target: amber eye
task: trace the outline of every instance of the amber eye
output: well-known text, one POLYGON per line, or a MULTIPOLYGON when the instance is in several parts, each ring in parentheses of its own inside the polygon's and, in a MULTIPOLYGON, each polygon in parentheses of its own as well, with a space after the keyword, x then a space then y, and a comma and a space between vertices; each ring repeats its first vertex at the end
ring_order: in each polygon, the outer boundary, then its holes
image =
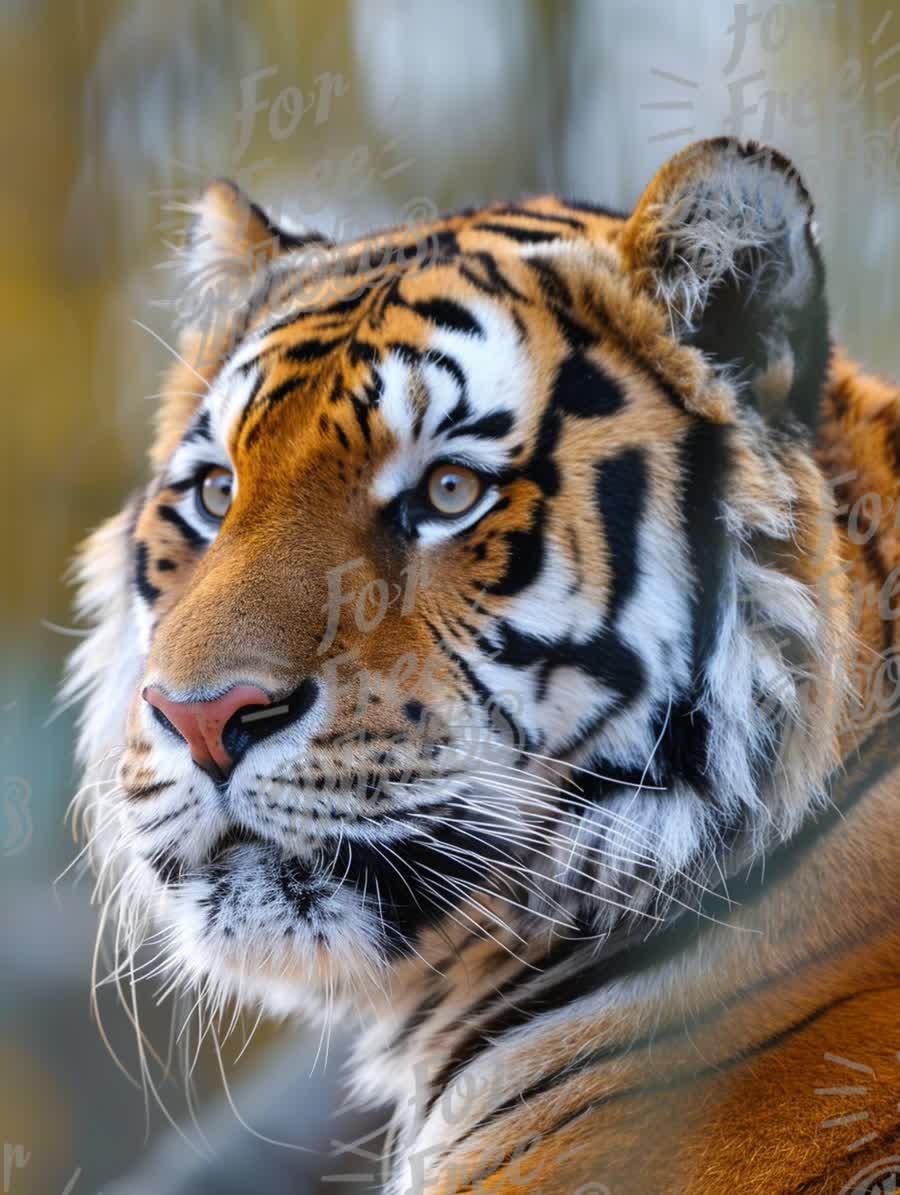
POLYGON ((233 478, 229 470, 220 467, 216 467, 209 470, 204 476, 198 489, 198 499, 203 512, 208 516, 218 521, 222 520, 230 507, 232 496, 233 478))
POLYGON ((452 464, 443 464, 435 467, 429 476, 427 489, 428 497, 433 507, 443 516, 459 516, 469 510, 479 499, 483 490, 482 479, 473 471, 463 466, 452 464))

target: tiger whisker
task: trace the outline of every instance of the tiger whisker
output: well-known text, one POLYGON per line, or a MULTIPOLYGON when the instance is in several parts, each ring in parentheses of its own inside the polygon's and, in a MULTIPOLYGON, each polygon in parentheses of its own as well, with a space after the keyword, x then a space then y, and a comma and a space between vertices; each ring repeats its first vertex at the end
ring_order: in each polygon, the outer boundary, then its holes
MULTIPOLYGON (((665 898, 669 903, 677 905, 686 911, 697 914, 710 921, 729 928, 738 928, 731 922, 723 921, 682 900, 669 888, 653 883, 645 877, 633 875, 634 881, 646 887, 656 895, 665 898)), ((506 837, 512 837, 521 843, 534 853, 552 861, 553 857, 539 850, 537 844, 544 841, 528 836, 527 832, 515 829, 502 831, 506 837)), ((706 888, 697 881, 697 885, 703 891, 726 901, 730 905, 734 905, 726 896, 706 888)), ((575 867, 575 873, 589 879, 595 884, 605 883, 575 867)), ((476 823, 488 831, 493 828, 487 823, 476 823)), ((607 852, 614 860, 618 855, 607 852)), ((691 876, 684 876, 683 879, 690 880, 691 876)), ((633 907, 629 907, 629 911, 637 911, 633 907)), ((567 845, 567 840, 561 840, 567 845)), ((614 888, 621 895, 620 891, 614 888)))
POLYGON ((663 786, 642 785, 638 783, 621 780, 620 778, 608 776, 572 762, 530 751, 520 747, 513 747, 506 744, 496 743, 496 746, 515 751, 519 754, 541 761, 547 761, 606 782, 627 787, 640 789, 647 791, 664 792, 668 790, 663 786))
MULTIPOLYGON (((415 813, 408 816, 431 821, 445 825, 457 834, 462 834, 476 842, 481 842, 477 835, 447 818, 443 818, 439 816, 420 813, 415 813)), ((506 866, 516 869, 523 875, 530 877, 531 874, 522 862, 500 848, 494 847, 495 851, 499 850, 509 862, 506 866)), ((528 889, 535 895, 546 900, 558 908, 561 913, 566 911, 561 904, 548 895, 533 889, 528 889)), ((480 862, 484 862, 483 858, 473 851, 468 853, 480 862)), ((506 877, 502 877, 509 885, 510 881, 506 877)), ((504 866, 498 862, 497 866, 504 866)), ((477 827, 477 823, 472 823, 477 827)))
MULTIPOLYGON (((503 832, 511 835, 518 841, 523 841, 532 853, 554 862, 554 857, 537 848, 535 839, 523 836, 513 818, 505 819, 513 826, 512 830, 503 832)), ((628 894, 609 882, 600 879, 578 868, 571 868, 575 873, 590 881, 593 885, 597 885, 611 889, 617 895, 628 898, 628 894)), ((634 875, 632 879, 645 886, 658 895, 667 897, 676 903, 683 904, 672 894, 662 887, 654 884, 644 877, 634 875)), ((693 912, 699 911, 686 904, 682 906, 693 912)), ((635 911, 632 906, 628 905, 628 911, 635 911)))
POLYGON ((240 1125, 255 1138, 265 1144, 300 1152, 312 1152, 308 1147, 271 1138, 252 1128, 241 1114, 235 1103, 227 1078, 222 1057, 220 1044, 216 1034, 214 1026, 211 1026, 211 1037, 226 1100, 232 1113, 240 1125))
MULTIPOLYGON (((582 899, 590 898, 609 907, 618 909, 622 911, 659 922, 662 918, 649 913, 635 905, 614 900, 602 894, 575 887, 558 877, 552 877, 553 882, 556 886, 572 892, 582 899)), ((529 849, 533 849, 533 842, 514 836, 516 841, 522 841, 529 849)), ((589 876, 585 872, 573 869, 575 873, 591 879, 592 883, 600 882, 589 876)), ((620 895, 627 896, 612 885, 605 884, 620 895)), ((655 888, 651 884, 651 889, 658 894, 662 895, 664 890, 655 888)), ((550 899, 546 894, 539 892, 540 899, 550 899)), ((544 857, 552 861, 552 856, 546 855, 544 857)))
MULTIPOLYGON (((482 865, 486 862, 483 857, 472 851, 450 844, 427 832, 422 832, 425 837, 446 851, 449 855, 466 860, 471 859, 482 865)), ((473 885, 474 889, 508 902, 526 911, 556 924, 564 924, 547 915, 523 905, 497 891, 488 891, 473 885)), ((527 869, 515 863, 503 864, 491 860, 492 874, 512 890, 511 880, 501 872, 496 871, 496 867, 511 867, 527 876, 527 869)), ((540 900, 545 898, 543 893, 525 884, 520 885, 540 900)), ((555 903, 562 913, 568 912, 551 898, 546 897, 548 903, 555 903)))
MULTIPOLYGON (((422 907, 415 893, 406 878, 397 866, 384 855, 380 847, 384 846, 392 854, 396 854, 385 844, 377 844, 373 842, 371 846, 375 851, 396 873, 406 888, 417 907, 422 907)), ((441 974, 409 943, 409 947, 423 963, 437 974, 441 974)), ((377 888, 378 895, 379 913, 383 933, 385 930, 385 925, 383 909, 380 893, 380 887, 377 888)), ((375 881, 377 887, 377 875, 375 881)))
POLYGON ((132 323, 147 333, 159 343, 203 383, 207 391, 210 389, 210 384, 206 378, 197 370, 171 345, 160 335, 147 325, 136 319, 131 319, 132 323))

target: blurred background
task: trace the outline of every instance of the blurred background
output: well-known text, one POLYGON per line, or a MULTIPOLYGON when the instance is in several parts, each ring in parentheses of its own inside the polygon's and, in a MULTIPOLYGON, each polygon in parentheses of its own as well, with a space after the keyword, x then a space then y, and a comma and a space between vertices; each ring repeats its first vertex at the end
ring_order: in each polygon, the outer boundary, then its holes
MULTIPOLYGON (((89 980, 95 925, 90 879, 54 882, 76 853, 63 817, 76 784, 71 764, 73 711, 53 714, 62 661, 76 637, 64 575, 76 543, 145 477, 145 455, 166 351, 140 323, 170 340, 177 301, 167 263, 184 224, 183 205, 212 177, 228 174, 275 212, 340 238, 459 205, 549 190, 628 209, 664 158, 695 139, 725 131, 772 141, 797 161, 818 204, 836 329, 852 353, 883 373, 900 374, 897 273, 900 266, 900 16, 886 0, 782 3, 678 0, 367 0, 66 0, 5 0, 0 9, 0 331, 6 492, 0 510, 3 533, 0 658, 0 1193, 114 1193, 378 1190, 377 1141, 383 1113, 339 1115, 343 1045, 335 1039, 326 1062, 303 1027, 263 1028, 239 1063, 225 1059, 241 1116, 265 1135, 310 1147, 309 1154, 264 1144, 241 1126, 224 1100, 215 1059, 200 1055, 195 1073, 198 1116, 211 1143, 211 1159, 183 1142, 115 1065, 89 1012, 89 980)), ((134 1033, 110 989, 100 1001, 105 1028, 126 1070, 138 1073, 134 1033)), ((173 1014, 147 986, 141 1012, 147 1035, 166 1056, 173 1014)), ((187 1121, 184 1085, 176 1064, 168 1081, 154 1069, 162 1100, 176 1120, 187 1121)), ((244 1043, 238 1028, 230 1059, 244 1043)))

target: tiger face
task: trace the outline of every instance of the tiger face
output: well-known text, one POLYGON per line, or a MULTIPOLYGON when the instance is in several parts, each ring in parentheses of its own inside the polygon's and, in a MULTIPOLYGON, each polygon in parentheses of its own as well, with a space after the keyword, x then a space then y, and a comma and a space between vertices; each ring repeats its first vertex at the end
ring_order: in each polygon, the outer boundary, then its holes
POLYGON ((835 565, 827 493, 807 446, 829 354, 821 267, 809 199, 793 168, 774 152, 723 140, 693 146, 662 169, 630 217, 546 198, 488 208, 350 246, 285 233, 227 183, 213 184, 200 204, 187 265, 196 275, 242 277, 215 320, 186 326, 160 418, 152 481, 88 546, 82 559, 83 607, 97 627, 76 653, 69 687, 87 691, 81 746, 93 848, 138 940, 145 924, 162 933, 172 975, 275 1008, 308 1008, 323 996, 391 1002, 471 940, 525 958, 559 937, 594 938, 689 907, 708 878, 792 828, 816 798, 834 753, 845 643, 841 598, 820 602, 817 580, 835 565))

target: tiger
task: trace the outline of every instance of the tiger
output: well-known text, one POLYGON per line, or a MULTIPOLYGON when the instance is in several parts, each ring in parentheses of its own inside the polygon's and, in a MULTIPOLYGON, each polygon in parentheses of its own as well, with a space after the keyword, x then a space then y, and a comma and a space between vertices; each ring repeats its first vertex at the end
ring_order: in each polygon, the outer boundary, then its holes
POLYGON ((796 167, 775 148, 722 136, 690 145, 657 170, 631 213, 547 196, 491 204, 341 242, 278 221, 228 180, 212 181, 193 207, 183 248, 181 328, 158 411, 149 480, 86 542, 77 560, 78 610, 90 629, 72 655, 64 696, 82 700, 76 756, 85 781, 76 805, 118 954, 113 975, 134 984, 134 956, 148 942, 165 989, 201 995, 212 1018, 231 1008, 355 1027, 353 1094, 395 1108, 383 1160, 386 1192, 615 1195, 655 1189, 701 1194, 872 1191, 900 1153, 900 851, 896 728, 900 445, 900 389, 853 362, 833 338, 814 203, 796 167))

